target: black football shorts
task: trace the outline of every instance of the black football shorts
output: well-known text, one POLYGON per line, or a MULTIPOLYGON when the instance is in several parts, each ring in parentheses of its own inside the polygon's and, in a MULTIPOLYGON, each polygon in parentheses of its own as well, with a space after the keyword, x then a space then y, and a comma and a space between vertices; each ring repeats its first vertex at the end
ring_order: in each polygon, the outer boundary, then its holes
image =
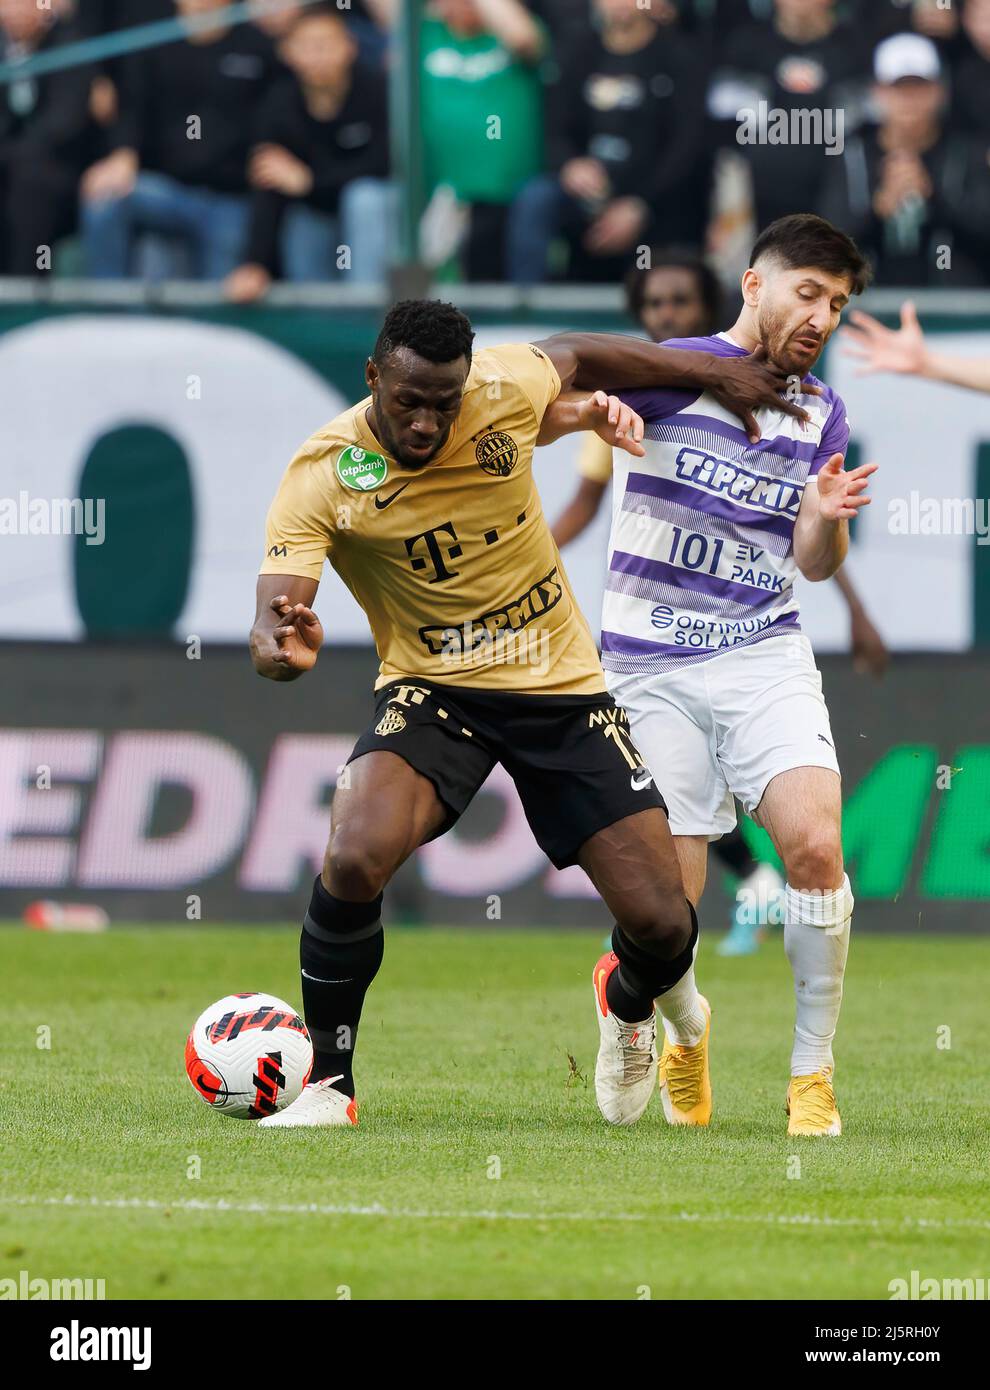
POLYGON ((398 680, 377 691, 375 723, 359 738, 348 762, 374 751, 394 752, 432 782, 449 815, 437 835, 445 833, 459 818, 497 763, 501 763, 512 777, 537 842, 558 869, 575 863, 581 845, 596 832, 644 808, 667 808, 631 738, 627 716, 608 694, 543 696, 398 680))

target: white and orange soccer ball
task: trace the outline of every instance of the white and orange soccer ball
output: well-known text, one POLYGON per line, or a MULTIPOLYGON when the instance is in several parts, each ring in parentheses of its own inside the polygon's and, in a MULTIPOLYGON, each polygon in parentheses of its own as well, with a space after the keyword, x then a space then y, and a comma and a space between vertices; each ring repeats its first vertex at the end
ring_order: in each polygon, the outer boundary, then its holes
POLYGON ((265 992, 227 995, 205 1010, 196 1021, 186 1041, 185 1064, 189 1080, 201 1098, 215 1110, 235 1118, 259 1119, 277 1112, 299 1097, 314 1065, 312 1043, 303 1020, 289 1004, 265 992))

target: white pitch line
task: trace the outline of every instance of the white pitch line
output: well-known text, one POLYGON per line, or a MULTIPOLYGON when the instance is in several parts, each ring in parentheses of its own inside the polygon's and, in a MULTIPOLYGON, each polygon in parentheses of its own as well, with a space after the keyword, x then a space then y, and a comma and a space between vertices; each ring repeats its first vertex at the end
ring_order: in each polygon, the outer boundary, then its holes
POLYGON ((455 1221, 610 1222, 643 1222, 677 1224, 746 1224, 783 1228, 861 1228, 894 1232, 913 1231, 990 1230, 990 1220, 942 1218, 881 1219, 877 1218, 842 1218, 809 1214, 755 1214, 677 1211, 664 1213, 528 1211, 482 1209, 457 1211, 401 1208, 390 1208, 383 1205, 240 1202, 223 1200, 181 1199, 170 1201, 141 1198, 109 1199, 68 1195, 62 1197, 0 1196, 0 1205, 24 1208, 33 1206, 155 1211, 188 1211, 197 1213, 283 1215, 356 1216, 398 1220, 455 1221))

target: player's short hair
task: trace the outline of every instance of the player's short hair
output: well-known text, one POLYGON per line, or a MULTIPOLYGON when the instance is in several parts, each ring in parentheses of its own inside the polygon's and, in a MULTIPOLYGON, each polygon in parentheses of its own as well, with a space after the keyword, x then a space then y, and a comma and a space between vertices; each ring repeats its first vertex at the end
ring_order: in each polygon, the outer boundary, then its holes
POLYGON ((862 294, 872 278, 872 270, 869 263, 852 238, 826 220, 814 214, 803 213, 785 216, 775 221, 763 230, 753 247, 749 263, 751 269, 763 257, 770 256, 789 269, 814 267, 835 275, 844 275, 850 277, 853 294, 862 294))
POLYGON ((642 269, 633 268, 626 274, 625 289, 627 309, 630 315, 639 321, 642 313, 647 279, 653 271, 670 268, 687 270, 695 275, 708 320, 706 331, 713 332, 721 314, 722 289, 717 275, 703 258, 691 250, 673 247, 651 249, 649 255, 649 266, 642 269))
POLYGON ((452 304, 440 300, 401 300, 388 311, 371 356, 378 366, 395 349, 405 347, 430 362, 445 363, 463 356, 470 360, 474 333, 467 317, 452 304))

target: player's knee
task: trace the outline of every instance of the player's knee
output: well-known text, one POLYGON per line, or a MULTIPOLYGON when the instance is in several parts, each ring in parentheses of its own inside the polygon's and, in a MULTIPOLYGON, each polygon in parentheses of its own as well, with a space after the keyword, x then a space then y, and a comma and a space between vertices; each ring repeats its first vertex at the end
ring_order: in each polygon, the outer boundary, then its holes
POLYGON ((624 914, 619 924, 625 935, 655 956, 665 959, 673 959, 687 949, 692 936, 692 924, 689 906, 682 893, 659 893, 648 897, 644 895, 635 908, 624 914))
POLYGON ((789 885, 799 890, 828 888, 839 882, 842 876, 842 848, 839 833, 829 828, 813 832, 805 837, 788 855, 786 867, 789 885))
POLYGON ((334 895, 347 901, 359 902, 370 901, 383 891, 395 868, 395 858, 389 846, 373 835, 342 830, 334 833, 327 851, 324 869, 324 879, 334 895))

